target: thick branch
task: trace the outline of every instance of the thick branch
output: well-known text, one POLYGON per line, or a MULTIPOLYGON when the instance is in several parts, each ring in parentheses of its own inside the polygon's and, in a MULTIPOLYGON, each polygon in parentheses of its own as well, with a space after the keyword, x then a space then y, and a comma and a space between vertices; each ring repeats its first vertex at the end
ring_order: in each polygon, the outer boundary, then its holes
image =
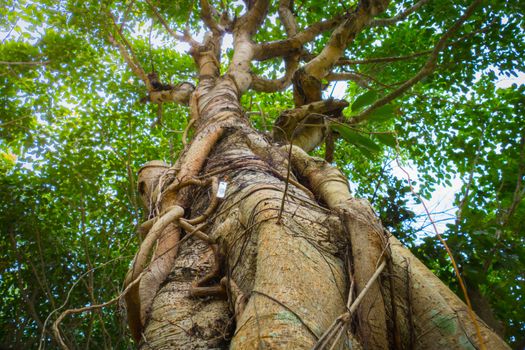
POLYGON ((258 27, 263 23, 267 13, 269 4, 269 0, 257 0, 253 6, 249 9, 247 13, 238 20, 234 27, 234 52, 232 60, 228 70, 228 74, 236 84, 238 92, 241 93, 250 87, 252 82, 252 75, 250 72, 250 64, 254 56, 254 45, 251 37, 256 32, 258 27))
POLYGON ((188 105, 191 95, 195 89, 194 85, 188 82, 183 82, 168 90, 151 91, 149 94, 149 100, 154 103, 175 102, 184 105, 188 105))
POLYGON ((305 65, 304 69, 307 75, 314 77, 320 80, 328 73, 331 68, 339 59, 347 46, 355 37, 369 22, 374 16, 382 12, 388 6, 389 0, 373 0, 371 1, 361 1, 355 11, 342 23, 338 27, 332 34, 327 44, 318 56, 305 65))
POLYGON ((404 83, 394 91, 388 94, 374 103, 357 116, 353 117, 350 121, 351 124, 355 124, 363 121, 376 109, 385 105, 401 95, 421 80, 432 73, 435 69, 439 54, 447 45, 447 42, 461 26, 473 13, 480 4, 482 0, 474 0, 466 10, 464 14, 443 34, 434 48, 430 56, 424 65, 416 75, 404 83))
POLYGON ((283 40, 259 44, 255 46, 254 55, 254 59, 261 61, 280 56, 282 57, 300 51, 303 45, 315 39, 319 34, 332 29, 341 23, 345 16, 339 15, 331 19, 325 21, 321 21, 311 25, 303 31, 298 33, 290 38, 283 40))
POLYGON ((213 17, 213 15, 216 15, 217 13, 216 9, 212 7, 208 1, 209 0, 200 0, 201 8, 201 17, 204 22, 208 28, 214 32, 220 33, 224 31, 224 28, 221 28, 213 17))
POLYGON ((247 32, 250 36, 254 34, 261 25, 266 17, 269 5, 269 0, 257 0, 253 6, 249 10, 240 20, 240 30, 247 32))
POLYGON ((252 83, 251 88, 256 91, 263 92, 272 92, 281 91, 287 88, 291 83, 292 77, 298 66, 299 61, 298 56, 293 56, 285 59, 285 66, 286 70, 284 76, 278 79, 268 79, 262 78, 253 74, 252 77, 252 83))
POLYGON ((370 27, 374 27, 387 26, 394 24, 407 18, 408 16, 416 11, 428 2, 430 0, 421 0, 416 3, 416 4, 395 16, 390 18, 378 19, 376 19, 370 22, 368 26, 370 27))
POLYGON ((288 37, 291 37, 297 34, 297 24, 294 16, 292 12, 293 0, 279 0, 279 7, 278 11, 280 19, 286 31, 288 37))
POLYGON ((318 143, 322 141, 324 134, 325 116, 335 118, 339 117, 343 109, 348 106, 348 102, 344 100, 331 100, 319 101, 315 102, 290 110, 283 112, 276 121, 273 130, 273 138, 277 141, 289 142, 308 151, 316 147, 318 143))

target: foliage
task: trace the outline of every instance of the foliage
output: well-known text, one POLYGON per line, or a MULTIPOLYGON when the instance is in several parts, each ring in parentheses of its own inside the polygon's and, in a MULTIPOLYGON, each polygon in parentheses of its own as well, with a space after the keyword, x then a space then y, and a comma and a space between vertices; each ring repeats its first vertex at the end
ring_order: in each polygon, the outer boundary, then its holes
MULTIPOLYGON (((140 102, 145 90, 107 39, 114 31, 107 11, 117 18, 143 66, 154 68, 165 82, 196 81, 191 58, 168 35, 145 1, 35 1, 3 1, 0 23, 4 39, 0 47, 0 227, 0 290, 4 300, 0 307, 0 343, 23 348, 36 348, 48 315, 65 303, 60 310, 108 300, 119 293, 124 274, 140 239, 134 233, 142 215, 135 192, 135 174, 146 161, 159 158, 173 163, 181 147, 182 130, 186 127, 187 108, 164 104, 161 125, 152 126, 157 118, 157 106, 140 102)), ((505 328, 506 339, 514 343, 525 338, 525 298, 525 249, 523 185, 525 173, 525 88, 522 84, 502 87, 500 80, 524 75, 524 2, 486 1, 439 56, 437 71, 398 99, 378 110, 364 123, 352 128, 340 123, 331 126, 342 137, 336 141, 335 163, 346 173, 357 195, 371 199, 385 225, 455 290, 458 286, 444 250, 431 235, 421 232, 416 200, 395 159, 418 170, 418 190, 427 201, 438 189, 460 187, 452 206, 458 209, 443 232, 470 287, 480 290, 505 328)), ((416 13, 391 26, 371 28, 360 33, 344 55, 355 60, 409 55, 431 49, 442 34, 462 12, 468 2, 431 0, 416 13)), ((368 87, 352 81, 345 85, 343 95, 352 104, 345 112, 348 119, 415 74, 428 57, 424 53, 410 59, 376 63, 359 63, 339 70, 359 73, 368 87)), ((120 307, 113 307, 67 319, 62 326, 70 343, 84 347, 127 348, 131 345, 120 307)), ((281 112, 294 106, 291 90, 270 94, 247 93, 241 100, 254 126, 267 133, 281 112)), ((154 2, 174 30, 182 31, 188 24, 193 34, 203 33, 202 23, 195 20, 199 5, 190 1, 161 1, 154 2)), ((296 1, 300 27, 347 9, 341 1, 296 1)), ((285 37, 279 21, 274 18, 266 21, 257 35, 256 40, 277 40, 285 37)), ((253 70, 272 79, 281 75, 284 67, 278 59, 254 65, 253 70)), ((413 5, 413 1, 393 1, 384 17, 390 17, 413 5)), ((327 41, 326 33, 307 48, 319 51, 327 41)), ((244 7, 237 2, 221 1, 241 13, 244 7)), ((43 343, 54 348, 50 333, 44 333, 43 343)), ((226 49, 223 56, 232 57, 226 49)))

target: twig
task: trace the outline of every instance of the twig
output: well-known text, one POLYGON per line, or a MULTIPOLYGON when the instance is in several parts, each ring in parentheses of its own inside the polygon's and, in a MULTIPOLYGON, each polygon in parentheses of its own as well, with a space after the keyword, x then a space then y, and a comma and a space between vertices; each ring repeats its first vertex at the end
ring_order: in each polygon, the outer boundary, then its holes
MULTIPOLYGON (((43 349, 45 331, 47 323, 53 314, 65 307, 69 301, 70 296, 74 288, 80 283, 82 279, 90 273, 89 269, 81 275, 79 277, 73 284, 69 290, 66 296, 66 300, 64 301, 62 305, 50 312, 48 316, 46 317, 40 338, 38 349, 39 350, 43 349)), ((126 256, 120 256, 93 268, 95 270, 103 267, 115 261, 120 259, 127 258, 126 256)))
POLYGON ((60 346, 65 350, 69 350, 69 347, 65 343, 61 335, 59 327, 60 324, 65 317, 71 314, 76 314, 81 313, 92 310, 100 309, 115 303, 121 299, 133 286, 139 282, 143 274, 142 273, 124 289, 124 291, 114 298, 108 301, 101 304, 92 305, 80 308, 73 309, 69 309, 60 314, 60 315, 57 319, 53 324, 52 328, 56 338, 60 346))
POLYGON ((161 15, 156 8, 151 2, 150 0, 146 0, 146 1, 159 21, 173 38, 180 41, 187 42, 192 46, 198 45, 198 44, 190 35, 188 31, 186 31, 182 34, 177 33, 173 30, 170 27, 166 21, 161 15))
POLYGON ((32 61, 22 62, 4 61, 0 61, 0 64, 5 65, 28 65, 32 66, 41 65, 47 65, 51 63, 51 61, 32 61))
POLYGON ((291 172, 291 163, 293 144, 293 135, 292 133, 292 138, 290 142, 290 145, 288 153, 288 159, 287 174, 285 182, 285 187, 283 193, 280 209, 278 215, 277 223, 281 223, 282 213, 284 209, 285 201, 286 198, 289 185, 290 176, 291 172))
POLYGON ((429 0, 421 0, 416 3, 416 4, 395 16, 390 18, 378 19, 374 20, 370 22, 369 27, 373 27, 388 26, 396 23, 405 19, 411 14, 416 11, 421 7, 426 4, 429 0))
POLYGON ((374 110, 387 104, 402 94, 424 78, 432 73, 435 69, 439 54, 447 45, 447 42, 452 36, 473 13, 481 3, 481 0, 474 0, 469 6, 461 17, 443 34, 434 48, 429 58, 417 74, 405 82, 398 88, 375 102, 369 107, 362 112, 351 119, 349 123, 355 124, 365 120, 374 110))
POLYGON ((183 132, 182 137, 182 143, 185 148, 187 145, 188 133, 191 128, 197 119, 193 118, 192 117, 183 132))
MULTIPOLYGON (((376 280, 384 269, 386 265, 386 260, 383 260, 381 264, 377 268, 355 300, 352 303, 348 309, 348 311, 338 317, 321 337, 311 350, 319 350, 324 349, 331 337, 331 335, 338 331, 340 327, 344 327, 351 319, 352 314, 356 311, 359 305, 364 298, 371 287, 376 280)), ((337 343, 343 332, 338 332, 338 335, 334 338, 333 342, 337 343)))

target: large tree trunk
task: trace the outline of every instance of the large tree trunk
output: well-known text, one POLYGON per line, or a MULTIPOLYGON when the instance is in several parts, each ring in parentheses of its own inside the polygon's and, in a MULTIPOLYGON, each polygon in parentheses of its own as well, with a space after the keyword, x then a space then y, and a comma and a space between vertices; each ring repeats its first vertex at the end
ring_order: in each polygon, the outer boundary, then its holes
MULTIPOLYGON (((185 219, 194 218, 204 214, 207 225, 201 229, 218 245, 219 249, 185 229, 184 238, 169 249, 178 250, 178 256, 170 265, 171 272, 163 283, 162 267, 154 278, 161 279, 162 286, 141 282, 140 290, 151 288, 145 293, 154 295, 151 307, 147 305, 144 314, 133 310, 132 299, 127 301, 142 349, 259 349, 311 349, 338 317, 346 313, 349 294, 354 301, 361 291, 367 291, 355 313, 339 320, 350 320, 343 329, 328 337, 325 345, 336 348, 405 349, 428 349, 481 348, 465 304, 394 238, 388 236, 368 204, 351 198, 345 177, 322 160, 310 157, 299 148, 276 145, 250 127, 243 115, 235 83, 228 76, 215 80, 202 78, 193 102, 193 113, 197 113, 194 138, 174 168, 176 173, 171 180, 181 182, 190 178, 202 180, 213 177, 227 184, 226 196, 212 212, 206 210, 216 199, 216 186, 192 186, 179 190, 175 196, 165 195, 157 205, 159 213, 165 213, 175 204, 185 208, 185 219), (220 274, 197 286, 194 282, 210 272, 220 263, 220 274), (386 266, 379 279, 366 288, 366 284, 379 266, 386 266), (336 333, 345 335, 335 343, 336 333), (137 326, 141 316, 144 324, 137 326)), ((477 322, 486 349, 506 349, 507 345, 478 318, 477 322)), ((156 185, 158 178, 146 180, 156 185)))

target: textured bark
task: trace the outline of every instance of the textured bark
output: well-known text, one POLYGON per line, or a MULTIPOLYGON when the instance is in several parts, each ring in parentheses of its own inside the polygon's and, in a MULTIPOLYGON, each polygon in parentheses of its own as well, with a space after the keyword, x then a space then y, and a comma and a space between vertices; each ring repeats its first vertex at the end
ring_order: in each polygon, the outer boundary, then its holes
POLYGON ((189 292, 193 281, 206 274, 214 263, 210 247, 205 243, 197 239, 189 239, 179 247, 179 253, 172 271, 154 299, 149 317, 142 336, 139 349, 227 349, 233 323, 227 301, 210 297, 202 299, 189 297, 189 292))
MULTIPOLYGON (((261 345, 271 348, 311 348, 319 336, 344 309, 344 297, 346 293, 346 278, 340 254, 342 249, 336 244, 342 240, 333 234, 341 234, 341 228, 336 216, 318 207, 315 202, 299 189, 291 186, 280 221, 279 216, 284 188, 284 182, 273 175, 273 170, 262 162, 259 169, 251 167, 238 169, 230 174, 232 195, 223 203, 238 214, 237 229, 225 232, 219 237, 226 248, 229 268, 228 273, 249 299, 244 311, 237 323, 236 332, 230 347, 241 349, 257 348, 261 345)), ((215 156, 213 160, 222 158, 231 163, 240 156, 248 158, 260 158, 244 144, 243 136, 233 136, 218 150, 223 156, 215 156), (237 146, 232 152, 231 142, 237 146), (245 150, 240 155, 238 150, 245 150)), ((219 223, 231 214, 227 212, 218 217, 219 223)))
MULTIPOLYGON (((394 278, 395 289, 402 292, 396 298, 396 304, 402 316, 402 310, 407 308, 407 302, 411 300, 412 322, 407 325, 413 324, 413 330, 415 339, 414 348, 421 349, 474 349, 479 348, 475 330, 472 322, 469 318, 466 305, 448 288, 424 265, 394 237, 390 237, 389 240, 392 252, 392 257, 395 276, 407 275, 408 279, 394 278), (404 296, 402 291, 406 291, 404 296)), ((508 345, 488 326, 478 317, 477 319, 486 349, 509 349, 508 345)))
MULTIPOLYGON (((192 160, 185 168, 175 169, 174 184, 188 178, 215 176, 227 183, 226 197, 207 220, 205 231, 211 240, 218 243, 222 257, 221 274, 208 281, 209 297, 191 297, 192 284, 215 269, 217 261, 210 244, 195 237, 186 229, 178 248, 179 254, 168 278, 161 285, 146 316, 140 347, 146 349, 206 349, 211 348, 254 349, 263 347, 270 349, 311 349, 334 321, 345 312, 351 275, 359 294, 381 261, 387 260, 390 267, 367 291, 349 328, 362 346, 369 349, 404 348, 433 349, 478 347, 474 329, 463 303, 393 237, 388 237, 368 203, 351 198, 346 178, 323 160, 311 157, 296 146, 291 149, 291 164, 287 164, 290 146, 278 148, 248 126, 238 102, 235 81, 227 77, 203 83, 197 89, 194 103, 197 113, 195 139, 187 148, 178 164, 192 160), (352 257, 351 271, 345 266, 348 251, 352 257), (221 298, 221 288, 225 288, 227 297, 221 298)), ((213 194, 209 186, 189 186, 186 191, 164 196, 164 202, 185 204, 186 219, 200 216, 207 208, 213 194)), ((505 344, 479 319, 485 343, 488 349, 506 349, 505 344)), ((348 342, 336 344, 336 348, 344 347, 348 342)))

